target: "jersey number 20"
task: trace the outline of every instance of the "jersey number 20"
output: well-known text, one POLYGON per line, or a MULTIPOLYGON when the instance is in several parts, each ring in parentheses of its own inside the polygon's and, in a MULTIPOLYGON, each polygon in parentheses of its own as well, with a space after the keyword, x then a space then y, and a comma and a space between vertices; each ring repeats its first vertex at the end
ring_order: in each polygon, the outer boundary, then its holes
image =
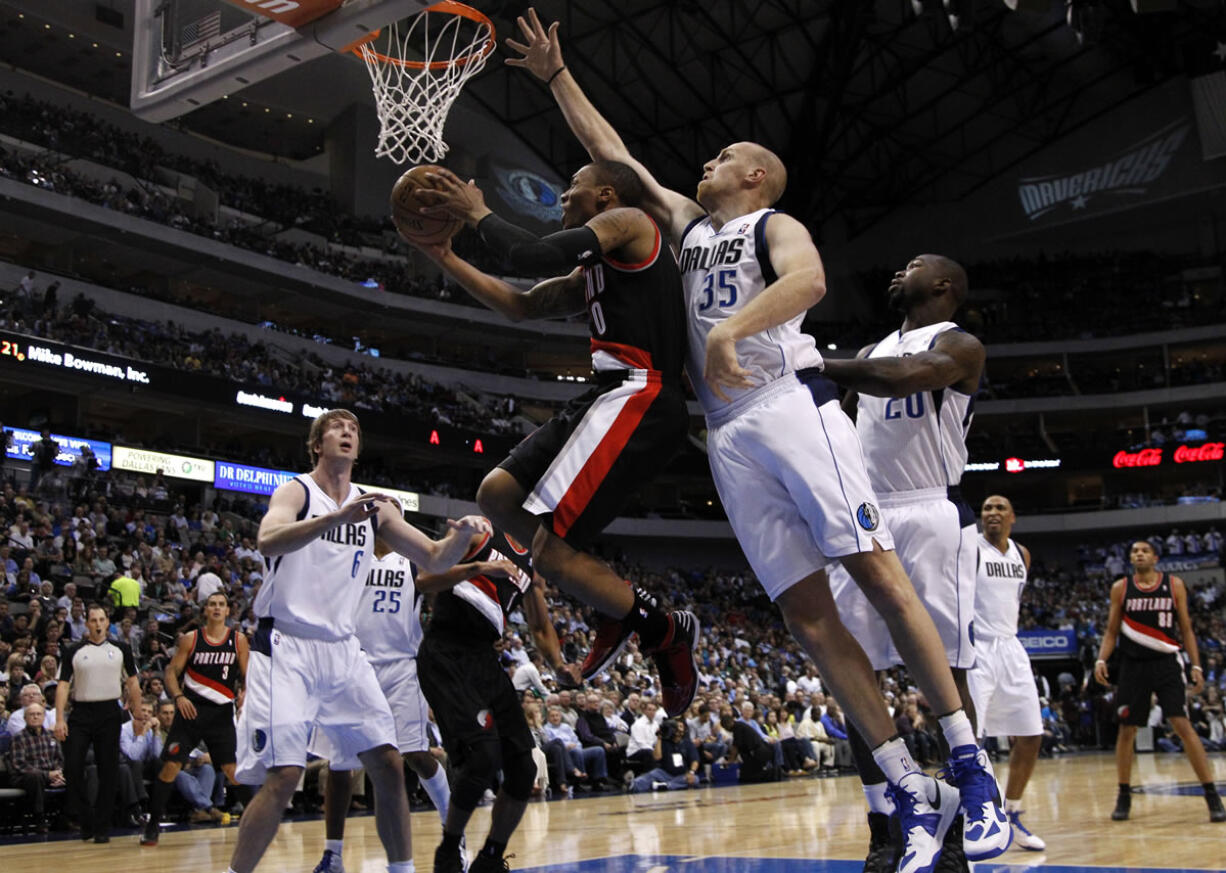
MULTIPOLYGON (((924 414, 924 400, 922 392, 905 397, 905 411, 908 418, 917 419, 922 418, 924 414)), ((896 406, 902 398, 890 398, 887 402, 885 408, 885 420, 892 420, 901 418, 903 412, 896 406)))

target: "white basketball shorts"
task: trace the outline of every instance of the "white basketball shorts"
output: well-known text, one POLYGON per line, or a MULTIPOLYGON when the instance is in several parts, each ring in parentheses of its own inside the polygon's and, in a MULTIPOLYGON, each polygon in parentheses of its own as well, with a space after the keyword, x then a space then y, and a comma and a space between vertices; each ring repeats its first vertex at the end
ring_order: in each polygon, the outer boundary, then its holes
POLYGON ((977 716, 980 736, 1036 736, 1044 733, 1038 694, 1027 653, 1016 636, 989 640, 979 639, 975 644, 978 656, 975 666, 968 674, 969 685, 977 716))
MULTIPOLYGON (((971 640, 977 553, 977 531, 973 523, 963 527, 958 505, 949 499, 943 488, 880 495, 882 519, 894 536, 898 557, 937 628, 951 667, 969 669, 975 662, 976 653, 971 640)), ((902 663, 885 623, 849 574, 841 565, 830 570, 830 585, 844 625, 860 643, 876 671, 902 663)))
MULTIPOLYGON (((396 745, 401 754, 429 750, 427 729, 428 713, 427 703, 418 683, 416 657, 407 657, 397 661, 385 661, 372 664, 376 678, 390 709, 395 725, 396 745)), ((329 761, 332 770, 350 770, 361 766, 356 756, 345 757, 322 730, 312 734, 309 746, 310 753, 329 761)))
POLYGON ((237 728, 237 779, 248 784, 262 784, 267 769, 278 766, 305 766, 312 733, 325 735, 342 758, 355 759, 359 753, 384 745, 396 745, 396 731, 392 715, 374 672, 362 652, 355 636, 335 642, 294 637, 270 626, 257 631, 248 664, 246 697, 237 728))
POLYGON ((874 540, 885 550, 895 547, 890 531, 881 518, 868 477, 856 428, 840 407, 827 379, 811 388, 791 373, 743 397, 708 420, 708 456, 715 484, 735 535, 757 577, 772 601, 800 580, 821 569, 840 556, 874 550, 874 540))

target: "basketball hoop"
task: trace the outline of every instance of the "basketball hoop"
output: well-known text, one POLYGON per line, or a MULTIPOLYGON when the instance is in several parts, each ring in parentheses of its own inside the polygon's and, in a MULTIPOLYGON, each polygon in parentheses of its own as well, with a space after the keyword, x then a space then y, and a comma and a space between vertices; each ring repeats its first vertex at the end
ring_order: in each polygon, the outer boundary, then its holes
POLYGON ((449 149, 442 136, 446 118, 464 83, 481 70, 495 46, 495 30, 489 18, 479 11, 455 0, 443 0, 422 10, 416 17, 388 25, 351 49, 364 60, 370 74, 380 128, 375 156, 388 158, 398 164, 437 162, 449 149))

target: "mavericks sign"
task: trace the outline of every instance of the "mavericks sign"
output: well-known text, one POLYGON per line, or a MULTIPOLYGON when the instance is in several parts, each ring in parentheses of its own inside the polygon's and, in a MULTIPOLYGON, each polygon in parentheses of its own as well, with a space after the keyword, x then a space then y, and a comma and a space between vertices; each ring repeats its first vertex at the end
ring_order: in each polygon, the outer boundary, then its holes
POLYGON ((1033 221, 1059 208, 1068 206, 1066 211, 1084 210, 1095 197, 1106 205, 1114 205, 1144 196, 1151 184, 1164 174, 1191 129, 1190 122, 1181 119, 1101 163, 1069 173, 1019 179, 1018 195, 1027 218, 1033 221))

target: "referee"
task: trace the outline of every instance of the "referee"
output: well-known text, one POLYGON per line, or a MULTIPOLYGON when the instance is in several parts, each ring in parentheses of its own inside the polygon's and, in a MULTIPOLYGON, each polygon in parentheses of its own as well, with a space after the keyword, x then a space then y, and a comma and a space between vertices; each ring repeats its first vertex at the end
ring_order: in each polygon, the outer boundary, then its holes
POLYGON ((56 738, 65 745, 65 774, 71 805, 81 819, 81 839, 107 844, 118 782, 120 732, 125 713, 118 703, 124 690, 134 719, 141 718, 141 694, 133 654, 126 644, 108 640, 109 617, 104 607, 95 603, 87 608, 87 637, 68 649, 62 661, 56 693, 56 738), (87 795, 85 773, 87 752, 92 743, 97 770, 98 789, 94 808, 90 808, 87 795), (70 695, 73 702, 71 713, 66 715, 70 695))

